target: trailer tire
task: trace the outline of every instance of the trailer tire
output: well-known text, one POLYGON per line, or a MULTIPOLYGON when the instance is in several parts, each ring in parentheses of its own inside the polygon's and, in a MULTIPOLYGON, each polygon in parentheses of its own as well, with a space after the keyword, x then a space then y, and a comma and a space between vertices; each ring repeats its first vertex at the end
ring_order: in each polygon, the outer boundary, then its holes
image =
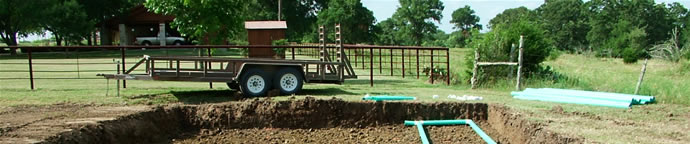
POLYGON ((243 95, 247 97, 255 97, 264 96, 271 88, 271 81, 270 77, 267 76, 266 72, 262 71, 262 69, 252 68, 242 74, 240 82, 240 91, 241 89, 243 95))
POLYGON ((235 90, 240 90, 240 84, 237 82, 228 82, 226 83, 229 88, 235 90))
POLYGON ((274 77, 274 88, 276 88, 280 90, 281 94, 287 95, 294 94, 298 92, 302 89, 303 83, 303 77, 299 71, 294 68, 290 68, 286 67, 287 68, 282 68, 278 71, 274 77))

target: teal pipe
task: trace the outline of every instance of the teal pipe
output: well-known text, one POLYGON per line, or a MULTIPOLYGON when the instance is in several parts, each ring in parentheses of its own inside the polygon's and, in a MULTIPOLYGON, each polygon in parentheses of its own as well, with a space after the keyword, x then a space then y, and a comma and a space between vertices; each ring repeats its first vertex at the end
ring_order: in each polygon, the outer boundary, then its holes
POLYGON ((538 94, 544 94, 562 96, 593 99, 600 100, 614 101, 619 102, 632 102, 634 103, 639 102, 638 101, 631 97, 627 97, 607 96, 602 96, 599 94, 585 95, 577 93, 569 92, 552 91, 539 89, 528 88, 521 92, 523 93, 538 94))
POLYGON ((602 106, 618 108, 628 108, 633 104, 630 102, 619 102, 600 100, 572 97, 559 96, 540 94, 533 94, 527 93, 513 92, 515 93, 510 93, 512 94, 514 98, 528 100, 534 100, 545 101, 556 102, 565 103, 582 104, 591 105, 602 106))
POLYGON ((585 91, 579 90, 560 89, 550 88, 541 88, 540 90, 550 91, 561 92, 566 93, 564 92, 577 93, 580 95, 597 95, 600 97, 604 96, 613 97, 630 97, 634 99, 639 100, 642 104, 647 103, 654 102, 656 97, 650 96, 635 95, 629 94, 614 93, 604 92, 585 91))
POLYGON ((416 97, 404 96, 391 96, 383 95, 381 96, 365 96, 361 99, 364 100, 372 100, 376 101, 391 100, 416 100, 416 97))
POLYGON ((496 142, 490 137, 478 126, 471 120, 467 119, 462 119, 464 120, 438 120, 410 121, 404 121, 404 125, 409 126, 415 125, 420 128, 420 125, 425 126, 429 126, 429 125, 433 126, 450 125, 469 125, 486 143, 491 144, 496 144, 496 142))
POLYGON ((534 100, 545 101, 556 102, 565 103, 582 104, 600 106, 612 107, 619 108, 628 108, 633 104, 630 102, 619 102, 600 100, 591 99, 583 98, 572 97, 556 96, 552 95, 534 94, 520 94, 515 96, 514 97, 514 98, 527 100, 534 100))
POLYGON ((422 123, 420 122, 416 122, 416 124, 415 124, 418 130, 422 144, 430 144, 430 143, 423 127, 422 123))

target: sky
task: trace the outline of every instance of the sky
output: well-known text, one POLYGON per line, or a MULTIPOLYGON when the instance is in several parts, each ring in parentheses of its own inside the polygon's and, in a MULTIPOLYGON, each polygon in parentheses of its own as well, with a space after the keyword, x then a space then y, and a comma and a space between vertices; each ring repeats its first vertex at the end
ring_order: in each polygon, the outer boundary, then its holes
MULTIPOLYGON (((485 28, 483 32, 487 31, 486 27, 489 21, 498 14, 502 12, 506 9, 515 8, 522 6, 524 6, 530 9, 534 9, 540 6, 544 0, 441 0, 445 7, 442 13, 443 17, 440 23, 436 23, 439 28, 447 33, 454 32, 452 24, 449 23, 453 11, 466 5, 468 5, 474 10, 476 15, 480 17, 480 22, 485 28)), ((391 17, 395 11, 399 6, 398 0, 361 0, 364 6, 373 12, 377 22, 379 22, 391 17)), ((679 2, 687 8, 690 6, 690 0, 656 0, 657 3, 666 3, 679 2)), ((32 35, 26 38, 20 38, 20 40, 31 40, 44 39, 51 36, 48 35, 43 37, 34 35, 32 35)))
MULTIPOLYGON (((449 23, 451 19, 452 12, 459 8, 469 5, 474 10, 476 15, 480 17, 480 23, 486 28, 482 31, 487 31, 486 27, 489 21, 497 15, 506 9, 515 8, 522 6, 524 6, 530 9, 534 9, 540 6, 544 0, 441 0, 445 7, 442 13, 443 17, 440 24, 436 23, 439 28, 447 33, 453 32, 453 25, 449 23)), ((383 21, 392 16, 396 9, 400 6, 398 0, 362 0, 363 5, 373 12, 377 22, 383 21)), ((657 3, 665 2, 666 3, 679 2, 687 8, 690 6, 690 0, 656 0, 657 3)))

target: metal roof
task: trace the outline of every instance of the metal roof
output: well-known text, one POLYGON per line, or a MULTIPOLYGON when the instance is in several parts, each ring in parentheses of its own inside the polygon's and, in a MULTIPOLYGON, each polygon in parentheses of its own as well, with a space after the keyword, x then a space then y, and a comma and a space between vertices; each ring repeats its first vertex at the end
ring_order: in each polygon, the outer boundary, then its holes
POLYGON ((285 21, 246 21, 245 24, 245 29, 287 29, 287 26, 285 21))

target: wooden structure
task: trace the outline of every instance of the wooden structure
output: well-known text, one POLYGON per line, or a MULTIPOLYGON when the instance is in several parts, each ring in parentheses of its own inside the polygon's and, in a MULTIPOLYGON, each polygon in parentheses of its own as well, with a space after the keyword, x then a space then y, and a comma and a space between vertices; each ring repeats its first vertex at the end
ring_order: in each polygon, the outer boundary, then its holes
MULTIPOLYGON (((169 27, 169 23, 173 21, 175 17, 174 16, 158 14, 152 12, 142 5, 139 5, 129 10, 126 15, 110 18, 100 23, 100 27, 101 45, 113 45, 113 42, 118 41, 121 46, 131 45, 135 41, 136 37, 159 37, 160 40, 165 40, 166 33, 172 36, 180 36, 180 33, 175 29, 169 27)), ((164 41, 160 45, 165 46, 164 41)))
POLYGON ((517 66, 516 90, 521 90, 521 71, 523 63, 523 45, 524 41, 523 36, 520 36, 519 45, 518 62, 512 62, 512 53, 511 56, 511 62, 480 62, 480 55, 478 50, 475 50, 475 57, 474 61, 473 74, 471 80, 471 87, 472 89, 476 88, 477 83, 479 75, 478 71, 481 66, 517 66))
MULTIPOLYGON (((245 24, 245 28, 248 33, 248 39, 249 45, 272 45, 272 42, 275 40, 285 39, 285 34, 287 26, 285 21, 246 21, 245 24)), ((281 54, 277 57, 275 51, 271 49, 262 49, 250 48, 248 54, 249 58, 276 58, 284 59, 284 54, 281 54)))

